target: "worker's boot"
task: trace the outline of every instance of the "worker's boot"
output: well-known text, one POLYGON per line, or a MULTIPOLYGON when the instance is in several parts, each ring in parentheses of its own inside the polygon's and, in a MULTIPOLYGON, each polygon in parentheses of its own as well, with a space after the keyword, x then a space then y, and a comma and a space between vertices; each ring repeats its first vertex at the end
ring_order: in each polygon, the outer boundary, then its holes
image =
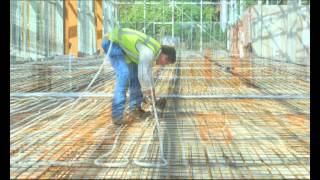
POLYGON ((121 119, 112 119, 113 124, 118 125, 120 125, 125 124, 125 120, 123 118, 121 119))
POLYGON ((127 113, 124 113, 124 116, 121 118, 112 118, 112 120, 113 124, 117 125, 121 125, 124 124, 129 123, 132 119, 129 118, 127 113))
POLYGON ((141 119, 145 113, 145 112, 144 110, 140 108, 137 108, 133 110, 130 110, 129 114, 128 114, 130 119, 133 120, 141 119))

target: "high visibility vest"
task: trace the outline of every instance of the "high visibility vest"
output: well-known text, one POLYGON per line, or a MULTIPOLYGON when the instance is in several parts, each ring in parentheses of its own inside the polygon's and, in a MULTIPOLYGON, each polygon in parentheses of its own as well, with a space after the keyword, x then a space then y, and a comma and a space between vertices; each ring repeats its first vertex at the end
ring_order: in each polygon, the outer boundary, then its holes
POLYGON ((137 44, 140 43, 144 44, 152 50, 155 56, 159 53, 161 46, 159 42, 153 38, 141 32, 132 29, 126 28, 115 28, 109 35, 109 39, 113 42, 118 43, 125 53, 125 59, 127 63, 129 63, 133 62, 137 64, 139 64, 139 52, 137 48, 137 44))

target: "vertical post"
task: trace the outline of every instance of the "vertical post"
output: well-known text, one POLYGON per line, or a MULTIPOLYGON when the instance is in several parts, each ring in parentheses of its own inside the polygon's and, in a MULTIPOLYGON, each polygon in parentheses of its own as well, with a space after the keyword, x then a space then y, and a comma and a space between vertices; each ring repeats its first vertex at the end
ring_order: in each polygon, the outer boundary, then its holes
POLYGON ((47 58, 50 54, 49 41, 49 33, 50 35, 51 33, 51 31, 49 25, 49 21, 52 19, 49 19, 49 12, 48 14, 49 10, 48 3, 50 2, 46 1, 44 3, 44 14, 45 20, 44 25, 45 29, 44 27, 44 33, 45 49, 45 55, 47 58), (48 32, 50 31, 50 33, 48 32))
POLYGON ((156 36, 155 29, 155 22, 153 22, 153 36, 155 37, 156 36))
POLYGON ((220 27, 219 29, 219 41, 221 44, 219 46, 223 47, 223 43, 221 43, 221 40, 223 42, 223 33, 220 27))
POLYGON ((103 23, 102 21, 103 17, 102 10, 102 0, 97 0, 93 2, 95 3, 94 6, 94 10, 96 26, 96 47, 98 51, 102 52, 101 48, 102 36, 102 27, 103 23))
POLYGON ((146 0, 144 0, 144 33, 146 33, 146 0))
POLYGON ((200 30, 200 51, 202 54, 203 50, 203 42, 202 38, 203 32, 203 0, 201 0, 200 5, 200 27, 201 25, 200 30))
POLYGON ((91 54, 94 54, 97 50, 97 19, 95 18, 95 14, 96 2, 99 2, 97 1, 93 1, 92 0, 91 5, 90 19, 92 23, 92 29, 91 36, 92 34, 91 40, 91 44, 92 42, 91 47, 92 49, 91 54))
POLYGON ((71 55, 69 55, 69 87, 71 92, 72 90, 72 72, 71 68, 73 56, 71 55))
POLYGON ((171 1, 172 7, 172 41, 174 37, 174 12, 175 0, 173 0, 171 1))
POLYGON ((288 58, 287 62, 291 62, 292 63, 296 62, 296 39, 297 27, 296 23, 297 19, 297 13, 293 11, 289 11, 291 9, 297 9, 298 3, 298 1, 296 0, 292 0, 289 2, 288 0, 288 8, 289 13, 287 15, 287 37, 287 50, 288 58))
POLYGON ((262 47, 263 43, 262 44, 263 40, 263 37, 262 39, 263 35, 263 11, 262 4, 262 0, 261 0, 258 2, 260 6, 260 14, 261 12, 260 17, 260 21, 261 19, 260 25, 261 23, 260 32, 260 54, 259 56, 263 57, 262 47))
POLYGON ((51 41, 52 43, 51 38, 52 33, 51 28, 52 28, 51 13, 51 6, 50 1, 46 2, 45 3, 45 7, 46 5, 45 9, 46 15, 45 13, 46 20, 45 18, 45 23, 46 31, 45 29, 46 47, 47 55, 45 56, 51 56, 52 47, 51 46, 51 41))
POLYGON ((30 30, 31 32, 30 37, 31 45, 33 52, 31 58, 35 60, 37 59, 37 47, 36 49, 37 39, 36 35, 37 33, 37 25, 36 27, 37 21, 37 8, 39 4, 37 1, 31 1, 30 3, 31 7, 30 16, 30 25, 31 23, 30 30))
POLYGON ((77 7, 78 2, 77 1, 69 0, 65 0, 64 3, 65 13, 64 18, 64 53, 67 54, 71 54, 75 56, 79 55, 78 54, 78 37, 77 39, 78 19, 77 7))
POLYGON ((10 63, 15 63, 17 53, 18 53, 16 46, 17 46, 17 42, 16 38, 17 34, 16 29, 17 31, 17 26, 16 22, 18 18, 17 17, 19 16, 16 16, 17 10, 17 1, 10 1, 10 7, 12 8, 11 10, 12 12, 10 14, 10 22, 11 20, 10 27, 11 27, 10 32, 11 39, 10 40, 10 51, 13 52, 12 57, 10 54, 10 63))
POLYGON ((237 10, 237 1, 233 1, 233 11, 234 11, 233 15, 234 15, 233 19, 233 23, 235 23, 237 20, 238 13, 237 10))
POLYGON ((106 0, 103 0, 102 3, 102 8, 103 12, 102 10, 103 14, 102 13, 103 21, 103 35, 107 33, 108 32, 107 29, 108 29, 107 26, 108 22, 107 24, 108 19, 109 21, 108 16, 108 12, 106 0))
POLYGON ((27 28, 26 31, 26 49, 28 53, 28 58, 30 58, 30 1, 27 1, 27 7, 26 11, 27 9, 26 17, 27 15, 26 28, 27 28))
POLYGON ((239 11, 240 18, 243 14, 244 8, 244 4, 243 0, 240 0, 240 13, 239 11))
MULTIPOLYGON (((114 12, 115 19, 113 19, 113 24, 114 24, 113 28, 117 26, 116 22, 118 22, 118 17, 119 19, 118 14, 119 16, 118 11, 118 6, 114 7, 116 8, 113 7, 112 9, 114 12)), ((113 0, 113 4, 114 3, 116 2, 113 0)))
POLYGON ((163 26, 164 18, 164 1, 162 1, 162 24, 163 26))
POLYGON ((25 6, 25 2, 23 1, 20 3, 22 4, 21 7, 22 5, 21 9, 21 13, 22 13, 20 17, 21 17, 22 21, 21 22, 21 26, 19 27, 23 27, 20 29, 22 30, 21 34, 22 38, 21 36, 22 43, 21 43, 23 50, 23 56, 21 57, 25 58, 26 50, 26 46, 24 45, 26 45, 25 41, 26 43, 25 39, 26 35, 25 37, 25 8, 26 10, 25 6))
POLYGON ((17 40, 16 40, 18 48, 17 49, 17 55, 20 54, 21 48, 21 28, 18 27, 20 27, 21 19, 17 17, 21 17, 20 12, 21 14, 21 2, 17 1, 17 7, 15 15, 16 23, 16 27, 17 27, 15 32, 17 36, 17 40))
POLYGON ((191 19, 191 25, 190 32, 191 30, 191 35, 190 38, 191 36, 190 41, 190 48, 192 51, 193 45, 193 22, 192 11, 192 7, 191 10, 191 17, 190 15, 191 19))
POLYGON ((63 24, 64 19, 63 12, 63 2, 61 1, 57 1, 56 4, 56 11, 55 9, 56 15, 56 24, 55 28, 56 33, 57 51, 58 54, 63 54, 63 31, 64 33, 63 24))
MULTIPOLYGON (((212 23, 212 26, 213 28, 212 28, 212 34, 213 34, 212 40, 213 42, 217 42, 217 38, 215 38, 216 37, 216 23, 212 23)), ((215 46, 214 45, 212 45, 213 48, 217 47, 216 43, 215 46), (214 47, 213 46, 214 46, 214 47)))
POLYGON ((230 17, 229 20, 231 26, 233 23, 234 16, 233 13, 234 15, 233 4, 235 3, 231 2, 229 5, 230 10, 230 14, 229 15, 230 17))
POLYGON ((52 2, 51 7, 51 13, 50 11, 51 17, 51 24, 52 24, 51 28, 52 34, 51 38, 53 51, 53 53, 54 57, 57 53, 57 46, 56 42, 57 44, 56 37, 56 32, 55 30, 57 25, 56 22, 56 18, 55 14, 57 3, 58 2, 52 2))
POLYGON ((221 3, 220 19, 220 26, 223 32, 224 32, 226 28, 227 14, 228 12, 226 0, 222 0, 221 3))
POLYGON ((181 25, 181 44, 183 41, 183 31, 184 33, 183 28, 184 23, 183 20, 183 7, 182 5, 182 9, 181 18, 182 18, 181 22, 182 20, 181 25))
POLYGON ((82 50, 87 49, 83 47, 87 44, 85 41, 87 32, 86 34, 85 31, 86 31, 85 28, 83 26, 86 24, 85 19, 86 21, 84 14, 85 8, 83 7, 87 7, 84 5, 85 1, 80 1, 79 0, 77 9, 78 15, 77 21, 78 25, 77 31, 78 39, 79 43, 77 48, 79 52, 78 53, 80 56, 84 51, 82 50))
POLYGON ((13 26, 15 17, 13 17, 13 13, 12 12, 13 10, 11 9, 16 8, 14 6, 15 2, 10 1, 10 8, 11 6, 10 12, 11 10, 10 15, 10 22, 11 20, 10 25, 10 49, 11 49, 13 33, 12 30, 13 32, 13 26))
POLYGON ((210 27, 210 34, 209 39, 210 37, 209 42, 210 48, 213 49, 212 40, 212 29, 213 23, 211 18, 210 27))

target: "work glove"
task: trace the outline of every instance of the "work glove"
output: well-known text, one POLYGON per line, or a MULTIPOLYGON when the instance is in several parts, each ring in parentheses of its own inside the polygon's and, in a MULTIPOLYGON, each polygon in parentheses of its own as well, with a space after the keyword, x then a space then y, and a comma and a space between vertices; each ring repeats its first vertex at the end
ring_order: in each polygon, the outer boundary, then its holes
POLYGON ((150 113, 152 106, 152 101, 151 96, 144 96, 143 99, 141 106, 142 109, 147 112, 148 110, 150 113))
POLYGON ((163 110, 165 107, 166 103, 166 99, 164 98, 160 98, 156 100, 156 107, 161 110, 163 110))
POLYGON ((143 96, 143 101, 145 104, 149 104, 152 105, 152 97, 151 90, 146 90, 142 92, 143 96))

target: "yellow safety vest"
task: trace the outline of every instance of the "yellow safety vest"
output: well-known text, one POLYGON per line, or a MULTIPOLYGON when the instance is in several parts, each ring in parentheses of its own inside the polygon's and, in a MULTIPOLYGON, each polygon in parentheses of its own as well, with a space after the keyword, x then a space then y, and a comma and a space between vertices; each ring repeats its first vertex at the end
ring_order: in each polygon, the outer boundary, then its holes
POLYGON ((125 57, 126 63, 130 63, 133 62, 137 64, 139 64, 139 51, 137 50, 137 46, 138 42, 142 43, 148 47, 153 51, 154 55, 158 54, 161 47, 160 43, 158 41, 151 37, 141 32, 128 28, 115 28, 109 35, 109 40, 113 42, 118 43, 125 53, 125 57))

